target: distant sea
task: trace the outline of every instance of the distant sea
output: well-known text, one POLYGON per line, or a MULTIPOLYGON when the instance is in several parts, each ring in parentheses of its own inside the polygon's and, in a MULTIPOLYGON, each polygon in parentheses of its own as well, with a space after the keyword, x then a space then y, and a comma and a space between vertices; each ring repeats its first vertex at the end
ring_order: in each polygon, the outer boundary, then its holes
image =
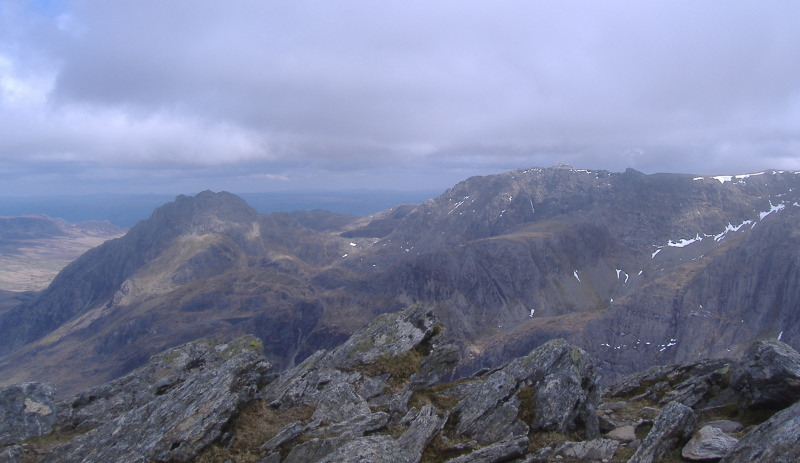
MULTIPOLYGON (((131 195, 127 194, 107 194, 101 195, 22 197, 0 197, 0 216, 16 216, 40 214, 74 223, 95 220, 106 220, 118 226, 127 228, 139 221, 148 218, 156 207, 173 200, 178 195, 150 194, 131 195)), ((301 191, 236 194, 241 197, 252 207, 261 213, 284 212, 320 209, 333 212, 361 216, 372 214, 402 204, 418 204, 444 193, 438 190, 412 191, 364 190, 350 190, 348 191, 301 191)))

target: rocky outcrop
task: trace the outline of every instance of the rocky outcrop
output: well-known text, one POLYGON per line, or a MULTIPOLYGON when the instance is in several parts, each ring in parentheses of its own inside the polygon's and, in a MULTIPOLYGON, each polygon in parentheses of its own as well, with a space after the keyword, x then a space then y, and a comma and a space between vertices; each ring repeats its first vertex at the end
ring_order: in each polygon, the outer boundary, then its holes
POLYGON ((208 444, 220 438, 223 428, 245 403, 253 398, 270 366, 256 352, 261 349, 257 338, 247 337, 228 343, 215 343, 203 340, 172 349, 156 357, 150 365, 135 371, 101 391, 99 395, 83 395, 70 403, 71 412, 63 414, 68 424, 79 429, 99 422, 103 424, 53 449, 42 462, 104 462, 189 461, 208 444), (98 418, 86 419, 96 412, 98 418), (135 391, 143 386, 145 391, 135 391))
POLYGON ((800 401, 792 406, 777 413, 769 419, 752 430, 738 442, 728 454, 722 459, 720 463, 787 463, 800 461, 800 421, 800 401))
MULTIPOLYGON (((740 408, 731 384, 730 360, 708 361, 651 369, 608 388, 602 404, 593 361, 583 350, 555 339, 505 364, 450 383, 436 383, 431 379, 449 376, 451 349, 443 341, 441 321, 429 308, 417 305, 377 318, 340 347, 310 355, 302 364, 278 374, 269 374, 256 337, 245 337, 229 342, 199 340, 155 355, 146 365, 117 380, 52 405, 58 418, 51 435, 1 448, 0 457, 10 462, 179 461, 257 461, 264 463, 363 461, 410 463, 427 462, 507 462, 601 461, 658 462, 681 458, 700 461, 725 457, 724 461, 795 461, 799 410, 796 404, 759 424, 772 409, 740 408), (69 439, 51 448, 43 443, 69 439), (601 418, 607 435, 599 438, 601 418), (741 421, 752 427, 743 436, 741 421)), ((774 358, 762 366, 769 371, 782 361, 774 358)))
POLYGON ((0 388, 0 446, 17 443, 33 437, 42 436, 51 432, 56 421, 56 408, 53 398, 56 388, 50 383, 29 382, 0 388))
POLYGON ((554 340, 536 349, 526 356, 517 359, 477 381, 456 388, 454 394, 461 399, 453 411, 458 416, 456 432, 473 438, 481 442, 492 442, 514 435, 527 434, 527 430, 569 432, 581 429, 589 437, 596 437, 598 433, 598 422, 595 409, 599 402, 599 390, 592 362, 580 349, 571 346, 562 340, 554 340), (517 419, 520 414, 530 417, 528 421, 517 419))
POLYGON ((508 461, 526 454, 531 433, 550 432, 593 437, 597 435, 597 420, 595 412, 599 397, 592 361, 580 350, 561 340, 550 342, 492 372, 450 384, 434 384, 432 378, 446 378, 453 366, 451 359, 455 350, 441 343, 441 321, 424 306, 413 306, 399 312, 379 317, 352 336, 350 340, 330 351, 317 352, 299 365, 281 374, 261 391, 258 401, 278 415, 303 416, 264 436, 260 449, 270 461, 387 461, 408 462, 449 460, 483 462, 508 461))
POLYGON ((581 460, 602 461, 607 461, 613 458, 620 444, 616 440, 610 439, 593 439, 593 440, 578 442, 566 442, 562 444, 555 450, 555 454, 570 458, 581 460))
POLYGON ((628 463, 649 463, 659 460, 669 451, 686 441, 692 433, 696 424, 696 417, 692 409, 677 402, 670 402, 661 411, 654 422, 651 430, 628 463))
POLYGON ((735 365, 731 374, 731 384, 738 394, 740 406, 745 409, 766 407, 777 409, 782 409, 800 400, 800 354, 789 346, 779 341, 758 341, 748 348, 742 357, 735 365))
POLYGON ((738 442, 738 440, 728 435, 720 429, 714 426, 706 425, 696 432, 692 438, 682 450, 681 454, 684 459, 696 461, 718 460, 725 456, 738 442))

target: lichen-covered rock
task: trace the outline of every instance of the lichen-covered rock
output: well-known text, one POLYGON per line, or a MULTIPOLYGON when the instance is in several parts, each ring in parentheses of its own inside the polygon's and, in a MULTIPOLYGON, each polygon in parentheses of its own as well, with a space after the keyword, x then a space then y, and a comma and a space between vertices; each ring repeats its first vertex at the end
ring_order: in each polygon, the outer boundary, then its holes
POLYGON ((58 423, 61 427, 70 428, 79 431, 87 431, 111 420, 124 413, 144 405, 180 385, 202 370, 212 370, 243 351, 261 353, 261 341, 253 336, 244 336, 228 342, 220 342, 213 339, 200 339, 167 350, 151 357, 147 364, 124 376, 59 402, 59 412, 58 423))
POLYGON ((0 452, 0 463, 19 463, 23 456, 23 450, 21 446, 17 445, 13 445, 8 447, 1 449, 0 452))
POLYGON ((662 410, 654 422, 652 428, 642 443, 628 463, 649 463, 659 460, 669 451, 682 444, 691 436, 696 424, 696 417, 692 409, 677 402, 669 402, 662 410))
POLYGON ((789 346, 779 341, 758 341, 749 347, 733 369, 731 377, 731 383, 738 395, 740 407, 747 409, 762 407, 781 409, 791 405, 800 399, 800 354, 789 346))
POLYGON ((525 454, 529 441, 526 436, 517 436, 512 438, 492 444, 474 451, 468 454, 451 459, 446 461, 446 463, 496 463, 509 461, 522 456, 525 454))
POLYGON ((56 421, 56 405, 53 400, 56 388, 49 382, 28 382, 7 386, 0 389, 0 445, 6 445, 20 442, 29 438, 48 434, 52 429, 56 421))
POLYGON ((705 426, 700 429, 684 447, 681 453, 682 457, 689 460, 699 461, 710 460, 718 460, 724 456, 737 444, 738 440, 724 433, 721 429, 711 426, 705 426))
POLYGON ((572 458, 580 460, 594 460, 592 461, 602 460, 606 461, 612 459, 620 444, 618 441, 610 439, 593 439, 593 440, 577 442, 566 442, 560 445, 555 451, 556 455, 561 455, 568 458, 572 458))
POLYGON ((606 398, 627 397, 630 401, 646 399, 664 405, 672 401, 676 401, 693 408, 719 405, 723 404, 732 397, 728 387, 727 374, 732 361, 728 359, 706 359, 699 361, 679 365, 663 366, 654 366, 643 372, 628 376, 609 386, 604 393, 606 398))
MULTIPOLYGON (((201 360, 188 362, 195 366, 182 381, 143 405, 124 412, 109 422, 52 449, 41 462, 80 462, 84 463, 103 462, 189 461, 204 447, 220 437, 222 428, 247 400, 252 399, 269 367, 265 360, 253 351, 258 349, 245 339, 240 343, 218 345, 212 349, 227 359, 217 366, 201 360)), ((179 347, 166 352, 168 356, 182 357, 186 352, 179 347)))
POLYGON ((283 461, 283 463, 301 463, 316 462, 321 460, 334 451, 348 442, 348 438, 337 438, 323 439, 315 438, 294 446, 283 461))
POLYGON ((433 406, 427 404, 416 414, 407 430, 397 441, 397 445, 405 449, 413 455, 418 456, 417 460, 421 458, 421 454, 431 441, 437 432, 441 430, 448 417, 441 418, 437 415, 433 406))
POLYGON ((635 430, 634 426, 629 425, 625 425, 617 428, 613 430, 606 434, 606 438, 612 439, 623 442, 631 442, 636 440, 635 430))
POLYGON ((502 371, 497 371, 481 381, 475 381, 467 394, 456 406, 453 411, 458 418, 456 433, 460 435, 465 435, 475 439, 482 443, 493 442, 508 436, 519 413, 519 399, 515 396, 520 384, 512 376, 502 371))
POLYGON ((800 412, 800 401, 791 406, 777 413, 763 423, 754 428, 738 442, 730 452, 722 459, 719 463, 794 463, 800 461, 800 412))
POLYGON ((715 427, 719 429, 726 434, 730 434, 735 433, 740 431, 745 427, 740 423, 735 421, 729 420, 717 420, 713 421, 707 422, 703 426, 710 426, 715 427))
POLYGON ((423 360, 419 372, 412 377, 412 386, 417 387, 428 387, 449 380, 460 358, 459 352, 457 347, 451 344, 441 344, 435 346, 432 350, 423 360))
POLYGON ((514 360, 483 378, 453 390, 462 399, 453 410, 458 417, 456 432, 473 438, 483 443, 493 442, 516 435, 527 434, 529 428, 534 430, 568 432, 579 430, 591 439, 599 435, 598 419, 595 410, 599 402, 599 392, 593 365, 582 350, 574 347, 559 339, 551 341, 535 349, 528 355, 514 360), (518 420, 518 416, 532 416, 529 423, 518 420), (524 407, 533 408, 530 412, 525 412, 524 407))
POLYGON ((534 389, 533 402, 535 417, 530 425, 533 430, 568 432, 582 430, 588 439, 598 437, 599 431, 596 409, 600 401, 600 395, 597 376, 593 362, 584 351, 559 339, 548 342, 533 351, 528 355, 514 360, 505 369, 526 387, 530 387, 534 389))
POLYGON ((260 447, 260 450, 267 450, 271 451, 275 449, 279 446, 297 437, 307 428, 302 422, 296 421, 285 426, 274 436, 260 447))
POLYGON ((441 328, 440 321, 432 311, 420 305, 415 305, 396 313, 386 314, 381 315, 372 322, 352 335, 346 342, 329 353, 325 360, 326 365, 336 368, 344 368, 353 366, 360 363, 368 363, 383 357, 395 357, 416 347, 438 334, 441 328))
POLYGON ((365 415, 370 413, 370 409, 365 400, 359 395, 355 391, 351 384, 343 382, 335 384, 330 387, 326 388, 325 393, 320 395, 320 399, 316 405, 316 410, 312 416, 312 420, 324 423, 338 423, 360 415, 365 415))
POLYGON ((318 427, 319 421, 313 421, 307 428, 306 436, 315 437, 328 437, 332 436, 351 437, 358 437, 385 428, 389 420, 389 415, 384 412, 378 412, 374 413, 368 413, 352 416, 328 426, 318 427))
POLYGON ((383 463, 414 463, 418 460, 411 453, 400 447, 388 436, 380 435, 355 438, 335 450, 319 461, 321 463, 358 462, 383 463))

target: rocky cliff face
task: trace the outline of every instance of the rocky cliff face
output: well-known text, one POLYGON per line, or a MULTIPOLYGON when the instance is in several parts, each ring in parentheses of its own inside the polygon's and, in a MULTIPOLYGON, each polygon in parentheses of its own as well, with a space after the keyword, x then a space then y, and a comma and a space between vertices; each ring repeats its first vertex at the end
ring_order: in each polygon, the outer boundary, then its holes
POLYGON ((762 341, 752 346, 740 360, 720 359, 652 369, 630 377, 601 392, 593 360, 585 351, 556 339, 498 367, 452 383, 432 379, 447 377, 455 364, 440 321, 428 308, 419 305, 377 318, 337 348, 315 352, 302 363, 281 373, 272 372, 266 360, 256 354, 262 345, 251 335, 225 343, 203 339, 167 350, 124 377, 55 403, 51 386, 26 384, 0 389, 0 413, 4 418, 0 462, 142 462, 151 461, 220 462, 488 462, 666 462, 670 461, 781 462, 797 461, 800 354, 779 341, 762 341), (769 375, 752 368, 758 362, 769 375))
POLYGON ((632 170, 621 173, 558 168, 520 170, 467 180, 419 206, 403 206, 364 219, 319 212, 259 215, 232 194, 206 192, 165 205, 122 238, 95 249, 64 270, 45 293, 20 307, 0 313, 0 368, 8 383, 51 378, 66 394, 117 377, 144 363, 151 354, 186 341, 209 335, 229 339, 251 332, 263 341, 267 358, 279 369, 294 366, 320 348, 332 349, 374 317, 418 302, 432 308, 446 329, 446 338, 461 355, 454 375, 465 376, 527 354, 550 339, 563 338, 598 359, 597 370, 603 384, 649 366, 740 355, 752 341, 772 336, 800 348, 798 262, 800 198, 800 174, 778 171, 736 176, 645 175, 632 170))

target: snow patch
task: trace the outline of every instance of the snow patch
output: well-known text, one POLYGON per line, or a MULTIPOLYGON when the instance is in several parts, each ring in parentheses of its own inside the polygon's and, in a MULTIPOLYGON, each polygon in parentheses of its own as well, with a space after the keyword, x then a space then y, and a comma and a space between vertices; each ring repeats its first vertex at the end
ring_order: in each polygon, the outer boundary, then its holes
POLYGON ((738 230, 745 225, 753 223, 749 220, 745 220, 745 221, 738 225, 734 226, 729 222, 724 231, 714 236, 714 241, 721 241, 725 236, 729 232, 734 232, 738 230))
POLYGON ((762 219, 774 212, 776 212, 784 209, 785 208, 785 204, 781 203, 773 206, 771 200, 769 202, 770 206, 770 210, 768 211, 760 212, 759 216, 761 220, 762 219))
POLYGON ((350 242, 349 244, 351 247, 355 247, 358 245, 354 242, 350 242))
POLYGON ((578 272, 577 270, 574 270, 574 276, 580 283, 581 281, 579 277, 578 272))
POLYGON ((689 245, 695 242, 700 241, 703 239, 698 233, 695 238, 687 239, 681 239, 681 240, 677 242, 673 242, 672 240, 668 241, 667 245, 671 247, 684 247, 689 245))
POLYGON ((652 252, 651 258, 654 258, 661 250, 661 248, 656 249, 653 253, 652 252))
POLYGON ((752 176, 762 175, 766 172, 760 172, 756 173, 746 174, 741 174, 729 176, 719 176, 711 177, 717 180, 724 184, 724 183, 729 181, 733 183, 734 180, 743 180, 752 176))

